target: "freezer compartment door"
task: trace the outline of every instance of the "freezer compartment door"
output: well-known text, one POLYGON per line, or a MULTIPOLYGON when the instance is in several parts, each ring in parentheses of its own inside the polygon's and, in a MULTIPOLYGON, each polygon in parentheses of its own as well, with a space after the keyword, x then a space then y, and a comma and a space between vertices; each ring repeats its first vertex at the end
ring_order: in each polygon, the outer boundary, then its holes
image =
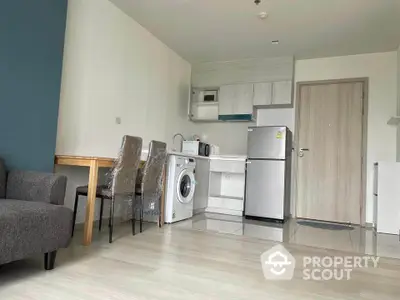
POLYGON ((249 160, 247 165, 246 186, 245 215, 248 216, 252 216, 284 220, 285 184, 285 160, 249 160))
POLYGON ((287 127, 248 127, 248 157, 252 159, 260 158, 285 159, 286 155, 286 149, 287 127))

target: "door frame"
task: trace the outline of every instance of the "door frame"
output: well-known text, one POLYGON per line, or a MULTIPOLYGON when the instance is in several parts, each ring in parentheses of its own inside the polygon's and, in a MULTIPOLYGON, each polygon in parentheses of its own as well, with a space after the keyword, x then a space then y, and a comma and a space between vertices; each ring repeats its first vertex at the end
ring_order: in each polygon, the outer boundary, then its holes
POLYGON ((302 86, 313 85, 339 84, 342 83, 363 83, 363 103, 362 138, 362 151, 361 186, 360 215, 360 225, 364 227, 366 224, 366 203, 367 155, 367 142, 368 108, 368 93, 369 77, 362 77, 360 78, 335 79, 312 81, 308 81, 296 82, 295 116, 295 129, 294 140, 293 165, 294 169, 293 174, 293 186, 292 211, 295 217, 297 217, 297 201, 298 191, 297 187, 298 181, 298 156, 297 154, 299 141, 300 117, 300 107, 301 95, 300 91, 302 86))

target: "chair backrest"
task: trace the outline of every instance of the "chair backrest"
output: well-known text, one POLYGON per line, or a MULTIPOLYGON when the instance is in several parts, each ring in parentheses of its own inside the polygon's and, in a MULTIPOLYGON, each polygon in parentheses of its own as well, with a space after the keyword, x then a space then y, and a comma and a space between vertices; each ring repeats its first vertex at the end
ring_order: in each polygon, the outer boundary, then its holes
POLYGON ((112 196, 119 195, 133 195, 135 188, 137 173, 141 159, 142 145, 142 138, 138 137, 131 136, 125 135, 123 139, 119 154, 114 166, 112 173, 110 185, 112 196))
POLYGON ((150 141, 148 156, 142 172, 143 175, 141 185, 141 192, 144 196, 146 198, 150 197, 155 198, 161 196, 162 188, 163 172, 167 156, 167 147, 166 143, 152 140, 154 141, 150 141))

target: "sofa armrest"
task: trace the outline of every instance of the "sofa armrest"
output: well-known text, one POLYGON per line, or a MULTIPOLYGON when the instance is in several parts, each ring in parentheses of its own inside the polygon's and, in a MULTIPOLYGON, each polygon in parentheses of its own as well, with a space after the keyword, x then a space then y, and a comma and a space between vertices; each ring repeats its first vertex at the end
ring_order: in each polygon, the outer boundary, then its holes
POLYGON ((64 205, 64 200, 67 180, 66 176, 48 173, 44 173, 29 171, 11 171, 8 175, 6 189, 6 199, 12 199, 39 202, 44 202, 59 205, 64 205))

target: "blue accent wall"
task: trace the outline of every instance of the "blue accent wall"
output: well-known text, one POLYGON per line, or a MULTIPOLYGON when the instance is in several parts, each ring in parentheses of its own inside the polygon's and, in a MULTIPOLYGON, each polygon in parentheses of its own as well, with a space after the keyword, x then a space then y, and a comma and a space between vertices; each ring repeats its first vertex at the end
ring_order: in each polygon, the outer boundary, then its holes
POLYGON ((19 169, 45 171, 52 171, 55 151, 63 53, 66 22, 67 0, 1 0, 0 5, 0 157, 4 158, 8 169, 19 169))

